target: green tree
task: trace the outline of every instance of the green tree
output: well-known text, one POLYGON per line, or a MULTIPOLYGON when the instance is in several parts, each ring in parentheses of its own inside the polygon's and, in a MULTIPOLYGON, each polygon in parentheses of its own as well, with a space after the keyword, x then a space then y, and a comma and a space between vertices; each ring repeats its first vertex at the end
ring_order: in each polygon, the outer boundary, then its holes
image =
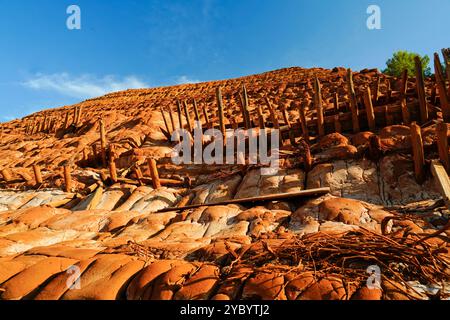
POLYGON ((388 59, 386 63, 387 67, 383 72, 388 75, 395 76, 399 77, 405 69, 408 70, 408 75, 413 76, 415 73, 415 64, 414 60, 415 56, 419 56, 421 60, 424 73, 425 76, 431 76, 431 69, 429 66, 430 59, 428 55, 421 56, 415 53, 406 51, 398 51, 393 54, 392 58, 388 59))

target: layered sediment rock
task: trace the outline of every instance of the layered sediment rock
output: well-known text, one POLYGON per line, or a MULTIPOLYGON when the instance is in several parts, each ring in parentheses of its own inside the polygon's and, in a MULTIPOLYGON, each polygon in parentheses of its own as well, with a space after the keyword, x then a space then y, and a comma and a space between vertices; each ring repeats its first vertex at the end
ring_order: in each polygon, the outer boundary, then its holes
MULTIPOLYGON (((395 108, 399 92, 390 90, 386 82, 396 80, 373 71, 354 73, 354 84, 359 94, 380 77, 379 96, 374 100, 377 130, 367 131, 362 105, 361 132, 352 134, 348 93, 345 87, 346 71, 340 68, 332 70, 291 68, 238 79, 175 87, 124 91, 89 100, 75 106, 49 110, 2 125, 0 149, 0 299, 56 299, 201 300, 267 299, 272 300, 363 300, 448 298, 450 252, 447 209, 437 186, 427 167, 430 160, 437 159, 436 126, 433 122, 421 129, 425 148, 423 184, 416 181, 413 154, 410 127, 398 123, 400 112, 389 115, 387 106, 395 108), (189 118, 175 114, 176 99, 189 101, 189 111, 194 114, 192 99, 196 99, 205 126, 204 108, 214 125, 220 123, 214 93, 219 85, 228 114, 224 121, 228 129, 245 121, 236 92, 241 90, 242 82, 246 83, 252 126, 259 124, 258 107, 270 103, 287 113, 278 115, 281 124, 291 128, 282 142, 280 169, 272 175, 262 175, 259 165, 240 164, 214 165, 173 163, 169 157, 174 148, 163 132, 167 129, 159 108, 163 109, 169 126, 179 127, 179 119, 185 127, 189 118), (253 201, 242 203, 225 203, 231 200, 297 192, 318 187, 330 187, 330 193, 319 197, 291 197, 277 201, 253 201), (313 78, 321 79, 325 120, 323 136, 317 133, 313 78), (379 262, 383 273, 380 286, 374 289, 367 286, 367 268, 379 262), (306 140, 304 131, 298 134, 299 106, 305 111, 310 137, 306 140), (99 119, 103 119, 109 150, 102 150, 99 119), (156 159, 161 187, 157 185, 148 159, 156 159), (68 188, 63 166, 70 166, 72 185, 68 188), (82 113, 77 124, 70 114, 77 110, 82 113), (111 162, 115 165, 117 178, 110 176, 111 162), (42 183, 35 182, 37 166, 42 177, 42 183), (50 117, 59 124, 53 127, 48 125, 50 117), (334 103, 335 92, 341 102, 334 103), (61 121, 69 114, 68 123, 61 121), (336 123, 336 114, 343 118, 336 123)), ((415 88, 409 87, 406 96, 411 114, 417 117, 415 88)), ((263 117, 269 126, 273 125, 269 108, 263 108, 263 117)), ((438 118, 437 108, 430 108, 430 114, 438 118)), ((426 85, 428 92, 434 84, 428 78, 426 85)))

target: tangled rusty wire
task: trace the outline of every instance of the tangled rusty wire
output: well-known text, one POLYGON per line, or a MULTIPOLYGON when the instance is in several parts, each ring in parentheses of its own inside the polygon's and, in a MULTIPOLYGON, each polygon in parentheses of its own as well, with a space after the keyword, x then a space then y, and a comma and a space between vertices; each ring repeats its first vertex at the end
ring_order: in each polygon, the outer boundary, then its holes
POLYGON ((158 248, 149 247, 135 242, 130 240, 124 245, 120 245, 116 247, 105 249, 107 250, 102 251, 103 254, 124 254, 137 257, 146 262, 147 264, 152 263, 156 260, 167 259, 174 259, 181 255, 180 251, 176 250, 169 250, 158 248))
POLYGON ((383 235, 361 228, 357 231, 351 231, 339 236, 335 236, 319 232, 301 237, 297 236, 275 244, 262 240, 242 248, 239 252, 229 252, 234 258, 228 268, 232 268, 245 265, 264 270, 286 272, 298 271, 302 272, 313 271, 314 273, 339 275, 344 279, 358 280, 367 279, 366 269, 370 265, 377 265, 381 268, 383 278, 394 280, 407 285, 407 281, 419 280, 421 283, 441 285, 450 280, 450 256, 446 246, 450 242, 448 237, 442 236, 444 241, 442 246, 431 245, 421 237, 411 234, 399 242, 395 234, 383 235))

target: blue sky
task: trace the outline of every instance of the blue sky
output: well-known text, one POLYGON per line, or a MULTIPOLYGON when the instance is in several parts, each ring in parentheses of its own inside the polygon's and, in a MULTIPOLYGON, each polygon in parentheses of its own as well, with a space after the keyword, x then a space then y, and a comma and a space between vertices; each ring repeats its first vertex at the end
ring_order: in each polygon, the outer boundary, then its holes
POLYGON ((343 66, 358 70, 367 67, 383 68, 386 61, 395 50, 403 49, 429 55, 443 47, 450 47, 450 0, 338 0, 309 0, 159 0, 70 0, 0 0, 0 122, 23 116, 42 109, 71 104, 111 91, 137 87, 150 87, 237 77, 292 66, 329 68, 343 66), (366 27, 367 7, 373 3, 381 8, 382 30, 370 30, 366 27), (67 6, 75 4, 81 8, 81 30, 67 30, 67 6))

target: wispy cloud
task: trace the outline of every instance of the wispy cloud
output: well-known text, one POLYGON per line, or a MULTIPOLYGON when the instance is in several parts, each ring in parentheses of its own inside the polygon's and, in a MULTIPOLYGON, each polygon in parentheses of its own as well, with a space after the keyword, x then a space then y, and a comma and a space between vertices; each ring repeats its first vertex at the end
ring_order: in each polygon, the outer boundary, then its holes
POLYGON ((100 96, 110 92, 118 91, 127 89, 142 88, 148 87, 148 85, 137 77, 135 76, 129 76, 121 78, 112 75, 108 75, 103 77, 98 77, 88 74, 75 77, 67 73, 45 74, 39 73, 28 79, 21 84, 24 86, 36 90, 44 90, 57 92, 63 95, 83 99, 100 96))
POLYGON ((0 122, 8 122, 13 120, 17 118, 16 117, 8 115, 3 115, 5 116, 0 116, 0 122))
POLYGON ((177 77, 175 81, 177 85, 182 84, 192 84, 202 82, 199 80, 193 79, 185 75, 184 75, 177 77))

